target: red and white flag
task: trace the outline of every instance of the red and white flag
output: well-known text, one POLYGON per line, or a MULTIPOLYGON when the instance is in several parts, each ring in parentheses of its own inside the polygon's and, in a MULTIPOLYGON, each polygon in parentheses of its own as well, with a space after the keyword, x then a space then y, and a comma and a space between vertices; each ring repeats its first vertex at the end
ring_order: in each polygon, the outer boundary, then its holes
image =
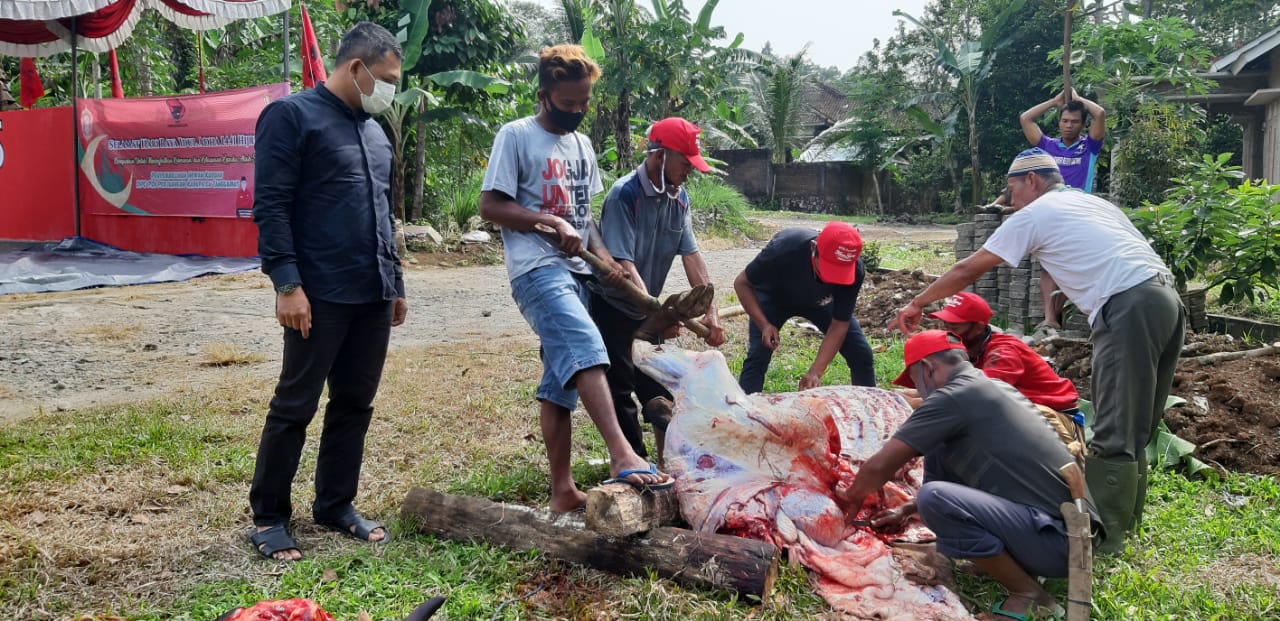
POLYGON ((45 92, 33 58, 22 58, 20 62, 20 88, 19 103, 24 108, 31 108, 39 98, 43 96, 45 92))
POLYGON ((305 5, 300 4, 302 20, 302 43, 300 52, 302 63, 302 79, 304 88, 313 88, 319 83, 328 79, 321 56, 317 40, 305 5))
POLYGON ((109 58, 111 89, 111 96, 114 98, 124 98, 124 94, 121 80, 119 72, 119 66, 116 51, 113 49, 109 51, 109 58))

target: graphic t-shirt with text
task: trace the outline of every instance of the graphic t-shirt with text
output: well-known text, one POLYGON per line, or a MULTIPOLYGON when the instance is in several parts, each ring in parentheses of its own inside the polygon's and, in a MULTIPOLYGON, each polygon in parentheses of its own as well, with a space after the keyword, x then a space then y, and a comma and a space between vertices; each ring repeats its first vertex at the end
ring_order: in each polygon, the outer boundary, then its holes
MULTIPOLYGON (((526 117, 503 125, 495 138, 481 191, 497 191, 511 197, 524 208, 561 217, 575 227, 586 245, 591 219, 590 198, 604 189, 589 138, 575 132, 559 135, 547 131, 538 124, 534 117, 526 117)), ((502 235, 509 280, 540 267, 557 263, 576 273, 589 274, 590 268, 579 258, 562 257, 552 237, 539 232, 524 232, 502 228, 502 235)))

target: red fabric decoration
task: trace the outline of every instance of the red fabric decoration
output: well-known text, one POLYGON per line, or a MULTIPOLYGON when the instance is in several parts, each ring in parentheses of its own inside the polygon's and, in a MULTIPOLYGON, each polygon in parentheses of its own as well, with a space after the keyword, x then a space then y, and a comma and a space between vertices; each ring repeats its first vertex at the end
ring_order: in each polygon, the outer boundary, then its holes
POLYGON ((45 92, 33 58, 22 58, 20 62, 20 90, 19 103, 24 108, 31 108, 39 98, 43 96, 45 92))
POLYGON ((233 614, 227 621, 335 621, 331 615, 322 609, 313 601, 305 599, 292 599, 260 602, 249 608, 241 609, 233 614))
POLYGON ((302 43, 300 52, 302 63, 302 79, 304 88, 313 88, 319 83, 328 79, 320 53, 318 44, 306 6, 300 3, 302 22, 302 43))
POLYGON ((113 48, 109 53, 110 74, 111 84, 111 96, 114 98, 124 98, 124 94, 121 79, 119 73, 118 61, 116 52, 113 48))

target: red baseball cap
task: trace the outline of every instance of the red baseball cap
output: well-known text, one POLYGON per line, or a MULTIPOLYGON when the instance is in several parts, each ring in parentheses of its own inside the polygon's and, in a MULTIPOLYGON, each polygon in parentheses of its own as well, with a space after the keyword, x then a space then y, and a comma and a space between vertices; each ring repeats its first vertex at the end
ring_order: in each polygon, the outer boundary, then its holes
POLYGON ((928 330, 918 333, 907 340, 904 346, 904 358, 905 366, 904 371, 892 382, 897 385, 909 388, 915 388, 915 385, 908 372, 910 367, 924 358, 935 353, 951 349, 966 349, 962 341, 956 334, 943 330, 928 330))
POLYGON ((817 248, 819 269, 824 282, 848 286, 856 281, 856 265, 862 251, 863 243, 858 230, 853 226, 844 222, 833 221, 827 223, 817 237, 817 248))
POLYGON ((669 117, 654 124, 650 130, 648 140, 664 148, 678 152, 685 156, 697 171, 705 173, 712 170, 700 154, 700 128, 687 120, 677 117, 669 117))
POLYGON ((960 292, 945 299, 944 309, 929 314, 928 316, 949 323, 964 323, 969 322, 987 324, 993 315, 993 311, 982 297, 972 292, 960 292))

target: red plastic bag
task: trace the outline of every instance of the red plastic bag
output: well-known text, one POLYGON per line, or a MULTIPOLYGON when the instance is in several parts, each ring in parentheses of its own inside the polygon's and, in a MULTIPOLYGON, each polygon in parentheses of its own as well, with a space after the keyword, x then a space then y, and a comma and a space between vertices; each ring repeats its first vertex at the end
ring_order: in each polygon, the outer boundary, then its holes
POLYGON ((333 616, 322 609, 313 601, 306 599, 291 599, 259 602, 251 607, 234 611, 225 621, 335 621, 333 616))

